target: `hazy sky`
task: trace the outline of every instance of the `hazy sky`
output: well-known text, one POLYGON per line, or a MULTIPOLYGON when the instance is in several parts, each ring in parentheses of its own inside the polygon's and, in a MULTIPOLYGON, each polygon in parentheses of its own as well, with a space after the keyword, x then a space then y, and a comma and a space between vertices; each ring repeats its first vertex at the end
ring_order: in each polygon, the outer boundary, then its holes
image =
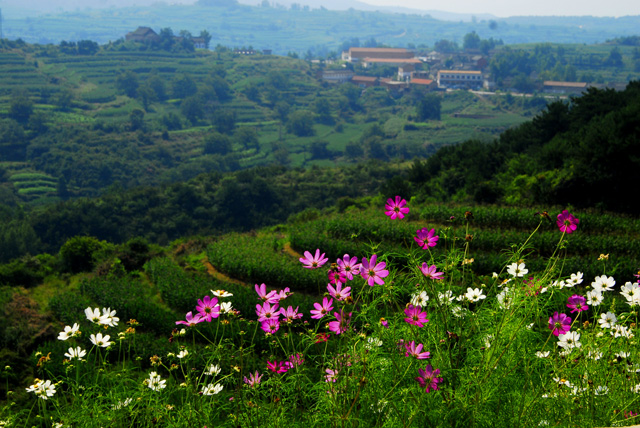
POLYGON ((368 4, 402 6, 425 10, 429 9, 463 13, 489 13, 501 17, 521 15, 540 15, 549 16, 553 15, 576 16, 592 15, 597 16, 611 16, 616 17, 628 15, 640 15, 640 0, 499 0, 480 1, 475 0, 362 0, 368 4))

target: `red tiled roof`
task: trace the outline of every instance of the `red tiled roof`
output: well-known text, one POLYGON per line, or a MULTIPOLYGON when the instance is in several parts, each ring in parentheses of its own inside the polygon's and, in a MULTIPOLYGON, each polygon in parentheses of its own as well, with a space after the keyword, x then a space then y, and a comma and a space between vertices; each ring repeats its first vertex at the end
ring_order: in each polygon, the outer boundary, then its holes
POLYGON ((415 58, 364 58, 362 62, 385 63, 393 63, 400 64, 398 63, 407 64, 420 64, 422 63, 419 59, 415 58))
POLYGON ((351 81, 369 82, 373 83, 376 82, 377 78, 378 77, 362 76, 353 76, 351 81))
POLYGON ((425 79, 415 78, 411 80, 410 83, 414 84, 423 85, 431 85, 435 82, 434 81, 430 79, 425 79))

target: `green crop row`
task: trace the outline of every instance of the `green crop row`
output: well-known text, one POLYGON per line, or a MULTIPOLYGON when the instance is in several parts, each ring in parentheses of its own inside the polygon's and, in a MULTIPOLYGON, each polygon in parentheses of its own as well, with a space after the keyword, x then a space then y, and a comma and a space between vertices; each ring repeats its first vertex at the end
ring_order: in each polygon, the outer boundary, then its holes
POLYGON ((18 181, 14 183, 14 186, 19 189, 28 188, 43 187, 47 187, 52 188, 54 191, 56 187, 56 183, 54 182, 42 180, 32 181, 28 181, 24 180, 26 181, 18 181))
MULTIPOLYGON (((313 270, 305 269, 301 263, 293 257, 282 252, 277 237, 273 236, 258 237, 238 234, 230 234, 209 245, 207 252, 208 259, 218 269, 234 277, 257 284, 264 283, 270 288, 282 288, 289 287, 293 290, 303 291, 309 293, 316 293, 319 289, 323 289, 327 282, 327 273, 325 269, 313 270)), ((308 250, 315 253, 315 247, 308 250)))
POLYGON ((39 173, 17 173, 10 176, 9 181, 15 182, 26 181, 46 181, 55 183, 56 179, 47 175, 39 173))
POLYGON ((140 280, 129 277, 121 278, 97 278, 84 280, 80 285, 81 292, 102 307, 109 307, 116 312, 122 323, 134 318, 140 323, 143 330, 152 331, 158 334, 165 334, 175 326, 176 315, 164 307, 154 302, 150 297, 148 288, 140 280))
POLYGON ((18 189, 17 193, 20 195, 32 195, 48 193, 56 190, 52 187, 38 186, 40 187, 34 187, 24 188, 18 189))

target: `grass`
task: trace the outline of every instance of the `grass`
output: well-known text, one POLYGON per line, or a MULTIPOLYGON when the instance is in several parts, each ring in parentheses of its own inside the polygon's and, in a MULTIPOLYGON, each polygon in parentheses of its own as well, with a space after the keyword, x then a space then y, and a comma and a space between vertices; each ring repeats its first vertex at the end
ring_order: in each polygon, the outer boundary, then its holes
MULTIPOLYGON (((304 311, 303 319, 286 324, 281 316, 277 329, 266 335, 253 312, 259 297, 239 284, 220 284, 197 272, 189 272, 167 257, 157 257, 147 264, 148 279, 133 275, 96 278, 85 274, 76 290, 58 280, 31 290, 32 297, 43 306, 56 290, 67 294, 57 298, 55 313, 64 317, 71 332, 76 321, 82 334, 41 344, 33 362, 40 360, 30 391, 16 387, 12 407, 0 407, 0 419, 9 427, 21 422, 51 426, 57 423, 87 426, 192 426, 196 425, 249 426, 329 426, 333 427, 460 426, 625 426, 635 423, 640 378, 634 368, 640 365, 635 349, 639 287, 631 283, 608 292, 606 274, 589 286, 593 278, 561 271, 564 244, 579 238, 588 216, 584 217, 572 235, 555 230, 555 248, 540 269, 532 269, 529 263, 538 228, 532 228, 506 254, 496 276, 482 274, 463 260, 473 253, 467 243, 445 228, 434 247, 422 248, 389 245, 398 240, 412 241, 415 217, 393 222, 378 211, 378 216, 339 216, 321 221, 327 234, 349 229, 372 246, 356 255, 361 262, 377 253, 377 283, 372 287, 358 274, 344 284, 351 298, 324 300, 335 288, 324 287, 326 270, 307 270, 284 249, 287 237, 265 231, 255 235, 229 235, 212 243, 207 253, 213 263, 237 275, 255 275, 251 283, 271 271, 270 260, 290 260, 272 272, 296 292, 301 283, 324 276, 321 293, 309 296, 316 308, 332 307, 317 321, 297 293, 279 299, 278 306, 304 311), (163 331, 162 324, 170 312, 156 298, 158 292, 185 311, 211 289, 226 289, 234 295, 215 300, 241 310, 240 314, 225 310, 216 318, 171 332, 171 341, 153 339, 151 330, 163 331), (76 302, 93 302, 117 311, 97 324, 88 321, 76 302), (548 319, 558 319, 560 312, 571 318, 556 337, 548 319), (577 295, 589 298, 588 309, 568 312, 577 295), (111 344, 103 348, 92 343, 97 333, 108 334, 111 344), (440 280, 424 276, 428 266, 443 274, 440 280), (142 325, 124 320, 139 312, 142 325), (213 248, 229 248, 212 259, 213 248), (597 289, 604 302, 591 301, 597 289), (360 218, 360 230, 353 229, 353 218, 360 218), (148 317, 156 310, 157 322, 148 317)), ((190 267, 197 263, 203 252, 199 249, 182 257, 190 267)), ((479 223, 490 220, 491 210, 477 209, 479 223)), ((630 278, 615 276, 619 284, 630 278)))

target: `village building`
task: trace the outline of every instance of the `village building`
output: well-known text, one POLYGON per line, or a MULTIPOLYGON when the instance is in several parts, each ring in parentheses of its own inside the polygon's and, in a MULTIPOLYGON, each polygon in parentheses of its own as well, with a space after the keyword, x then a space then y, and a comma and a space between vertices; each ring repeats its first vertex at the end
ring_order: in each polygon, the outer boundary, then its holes
POLYGON ((450 88, 481 88, 483 85, 483 76, 481 71, 457 70, 439 70, 436 79, 439 87, 450 88))
POLYGON ((575 82, 553 81, 544 81, 543 86, 543 91, 548 93, 571 94, 579 94, 586 90, 589 85, 585 82, 575 82))
POLYGON ((427 91, 431 91, 437 89, 437 83, 435 80, 429 79, 417 78, 413 78, 409 83, 412 88, 414 87, 418 89, 426 90, 427 91))
POLYGON ((355 75, 351 78, 350 82, 359 86, 363 88, 365 88, 373 86, 378 86, 380 80, 376 77, 366 76, 361 76, 355 75))
POLYGON ((398 48, 352 48, 342 53, 342 59, 349 62, 359 62, 366 59, 370 60, 381 59, 393 59, 397 60, 406 59, 412 59, 415 57, 414 53, 406 49, 398 48))
POLYGON ((194 48, 199 49, 206 49, 206 42, 204 38, 200 37, 192 37, 191 39, 194 45, 194 48))
POLYGON ((156 42, 160 41, 160 37, 154 30, 149 27, 138 27, 135 31, 127 33, 124 40, 129 41, 146 43, 149 42, 156 42))
POLYGON ((345 70, 323 70, 319 73, 321 74, 320 78, 325 81, 331 83, 343 83, 348 81, 352 79, 354 75, 354 71, 343 69, 345 70))

